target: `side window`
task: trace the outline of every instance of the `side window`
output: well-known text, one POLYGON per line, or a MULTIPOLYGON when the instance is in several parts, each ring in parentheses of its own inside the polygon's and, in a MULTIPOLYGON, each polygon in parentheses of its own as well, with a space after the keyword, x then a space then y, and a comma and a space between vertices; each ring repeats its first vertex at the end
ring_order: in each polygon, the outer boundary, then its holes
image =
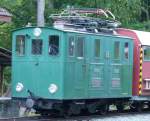
POLYGON ((83 57, 84 55, 84 37, 77 37, 76 46, 76 56, 79 57, 83 57))
POLYGON ((68 47, 69 45, 68 49, 68 53, 70 57, 74 56, 75 45, 75 41, 73 36, 70 36, 69 39, 69 43, 68 47))
POLYGON ((98 39, 97 38, 94 42, 94 57, 100 57, 100 40, 98 39))
POLYGON ((35 55, 41 55, 42 53, 42 44, 43 44, 41 39, 33 39, 32 42, 32 54, 35 55))
POLYGON ((146 46, 143 47, 144 51, 144 60, 146 61, 150 61, 150 47, 146 46))
POLYGON ((114 44, 114 59, 119 59, 120 55, 120 42, 117 42, 117 40, 114 44))
POLYGON ((49 50, 49 55, 55 56, 59 54, 59 36, 57 35, 52 35, 50 36, 49 37, 49 43, 48 47, 49 45, 49 49, 48 52, 49 50))
POLYGON ((127 42, 125 42, 124 47, 124 55, 125 59, 128 59, 129 57, 129 43, 127 42))
POLYGON ((25 36, 23 35, 17 35, 16 38, 16 51, 17 55, 19 55, 20 56, 25 54, 25 36))

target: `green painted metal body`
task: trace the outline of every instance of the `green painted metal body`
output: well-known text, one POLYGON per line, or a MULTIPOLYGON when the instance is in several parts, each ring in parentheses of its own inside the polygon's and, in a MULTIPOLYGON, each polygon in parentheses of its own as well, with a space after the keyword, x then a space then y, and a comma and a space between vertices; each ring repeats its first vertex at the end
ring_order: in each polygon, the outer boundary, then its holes
POLYGON ((31 41, 36 38, 33 34, 34 27, 29 27, 13 31, 13 41, 12 48, 13 46, 12 65, 12 96, 15 98, 26 98, 30 95, 26 92, 29 90, 37 96, 47 99, 59 99, 57 100, 66 99, 77 99, 110 98, 114 98, 131 97, 132 93, 132 77, 133 55, 133 43, 131 38, 120 37, 116 35, 96 34, 63 31, 51 28, 41 28, 42 34, 38 38, 42 39, 43 43, 42 55, 32 55, 31 50, 31 41), (59 39, 60 44, 59 48, 60 52, 58 56, 50 56, 48 53, 48 41, 49 35, 59 35, 60 41, 59 39), (19 57, 16 53, 16 35, 29 35, 25 39, 25 55, 19 57), (84 57, 76 57, 76 51, 79 49, 76 44, 79 37, 83 37, 83 47, 84 51, 83 53, 84 57), (74 56, 68 56, 69 41, 70 36, 74 37, 75 47, 74 56), (94 57, 94 43, 95 39, 100 39, 100 57, 94 57), (120 54, 118 59, 113 59, 114 55, 114 45, 115 41, 119 42, 119 48, 120 54), (48 89, 51 83, 57 84, 58 88, 57 92, 53 94, 50 93, 48 89), (124 45, 127 41, 129 45, 129 55, 128 59, 125 59, 124 52, 124 45), (16 92, 16 86, 19 81, 25 86, 21 92, 16 92))

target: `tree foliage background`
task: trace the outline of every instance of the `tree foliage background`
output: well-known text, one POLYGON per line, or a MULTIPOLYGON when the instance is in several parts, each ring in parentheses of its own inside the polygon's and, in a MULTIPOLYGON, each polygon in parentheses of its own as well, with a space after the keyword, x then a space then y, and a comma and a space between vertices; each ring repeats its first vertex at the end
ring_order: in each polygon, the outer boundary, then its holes
MULTIPOLYGON (((56 13, 61 10, 64 9, 68 5, 80 8, 98 8, 109 9, 115 15, 117 20, 121 21, 123 27, 137 29, 150 31, 150 22, 149 18, 150 14, 150 0, 92 0, 45 0, 46 4, 45 13, 45 19, 46 23, 50 24, 50 20, 49 17, 51 13, 56 13)), ((10 23, 0 23, 0 46, 11 49, 11 31, 16 28, 23 27, 29 23, 32 23, 32 25, 36 25, 36 12, 37 0, 1 0, 0 5, 0 7, 7 9, 9 12, 13 14, 12 22, 10 23)))

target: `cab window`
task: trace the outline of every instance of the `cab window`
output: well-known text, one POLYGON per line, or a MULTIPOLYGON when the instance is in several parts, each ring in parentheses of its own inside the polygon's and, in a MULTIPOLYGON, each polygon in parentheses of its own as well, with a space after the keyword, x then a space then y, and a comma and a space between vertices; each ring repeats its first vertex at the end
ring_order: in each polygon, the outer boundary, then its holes
POLYGON ((98 57, 96 58, 100 57, 100 41, 101 40, 97 39, 93 42, 95 42, 94 55, 94 57, 98 57))
POLYGON ((83 57, 84 55, 84 37, 78 37, 76 43, 76 53, 77 57, 83 57))
POLYGON ((73 36, 70 36, 69 39, 69 44, 68 53, 70 57, 74 56, 75 45, 75 41, 73 36))
POLYGON ((117 42, 117 40, 114 44, 114 59, 119 59, 120 55, 120 42, 117 42))
POLYGON ((144 48, 143 46, 144 54, 144 60, 146 61, 150 61, 150 47, 146 46, 144 48))
POLYGON ((16 38, 16 51, 17 55, 21 56, 25 54, 25 36, 23 35, 17 35, 16 38))
POLYGON ((53 35, 49 36, 49 43, 48 47, 49 45, 48 49, 49 47, 48 53, 49 51, 49 55, 55 56, 59 54, 59 36, 57 35, 53 35))
POLYGON ((41 39, 33 39, 32 42, 32 54, 35 55, 41 55, 42 53, 42 44, 43 44, 41 39))
POLYGON ((124 45, 124 55, 125 59, 128 59, 129 57, 129 45, 127 41, 124 45))

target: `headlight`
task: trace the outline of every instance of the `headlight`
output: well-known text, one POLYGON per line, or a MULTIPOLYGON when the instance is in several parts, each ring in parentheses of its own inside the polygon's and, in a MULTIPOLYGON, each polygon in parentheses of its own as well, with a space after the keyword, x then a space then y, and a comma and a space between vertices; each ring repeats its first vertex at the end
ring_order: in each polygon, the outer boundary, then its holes
POLYGON ((34 36, 39 37, 41 35, 42 31, 40 28, 35 28, 33 31, 34 36))
POLYGON ((22 91, 24 87, 22 83, 17 83, 16 87, 16 91, 19 92, 21 92, 22 91))
POLYGON ((50 84, 49 88, 48 89, 51 94, 55 93, 58 89, 57 85, 55 84, 50 84))

